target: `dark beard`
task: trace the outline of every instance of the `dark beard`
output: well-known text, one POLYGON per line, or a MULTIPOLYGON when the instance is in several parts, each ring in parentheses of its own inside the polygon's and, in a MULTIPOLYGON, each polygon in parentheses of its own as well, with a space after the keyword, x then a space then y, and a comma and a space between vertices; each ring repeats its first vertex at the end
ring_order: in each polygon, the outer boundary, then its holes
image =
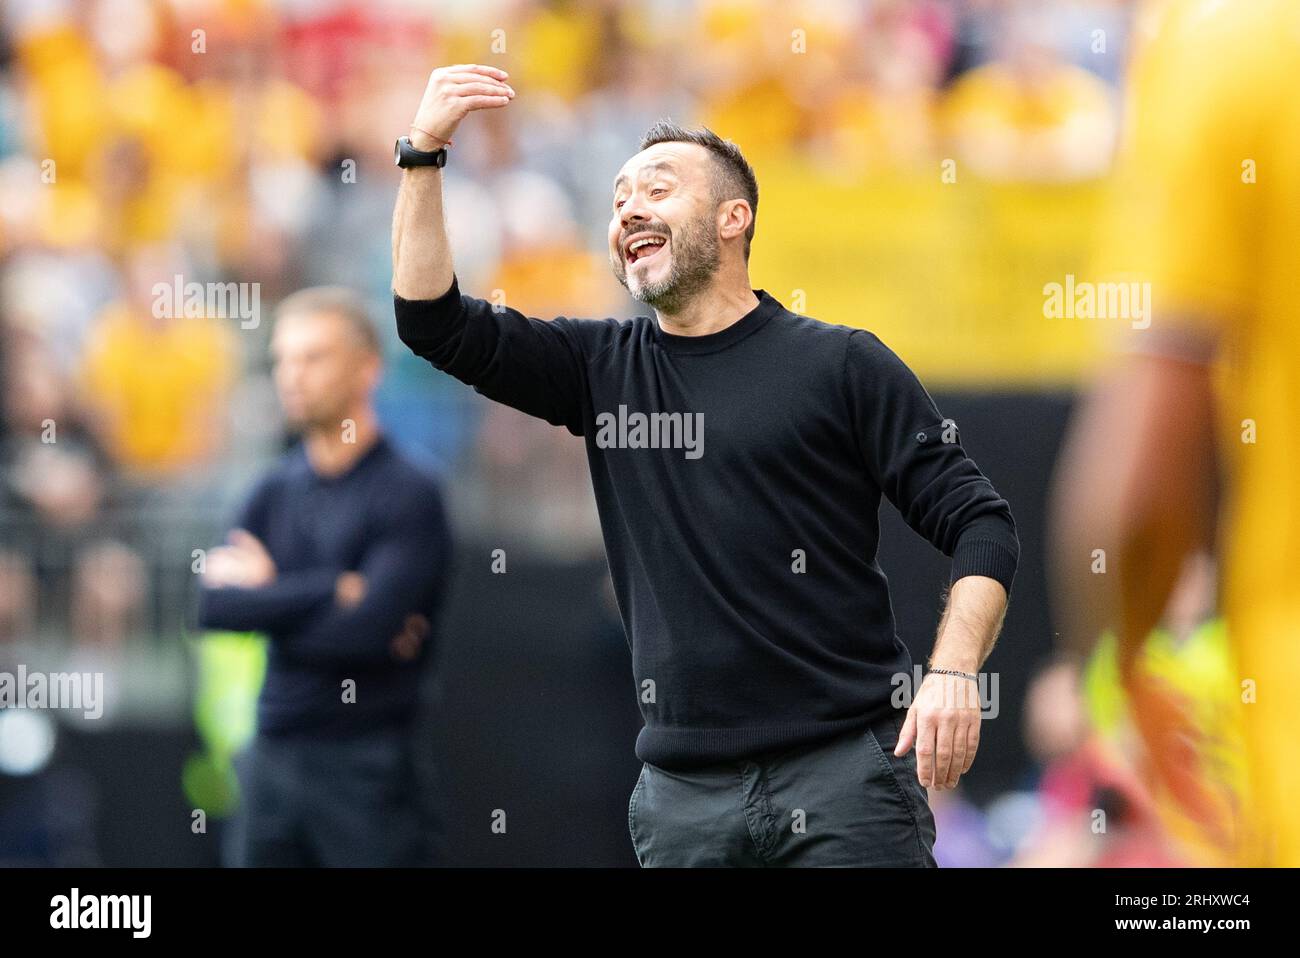
POLYGON ((659 282, 643 286, 638 294, 632 292, 627 279, 625 262, 619 259, 615 274, 620 283, 638 300, 663 313, 671 315, 680 312, 698 293, 709 285, 720 264, 720 243, 712 225, 712 214, 701 216, 671 236, 673 262, 668 276, 659 282))

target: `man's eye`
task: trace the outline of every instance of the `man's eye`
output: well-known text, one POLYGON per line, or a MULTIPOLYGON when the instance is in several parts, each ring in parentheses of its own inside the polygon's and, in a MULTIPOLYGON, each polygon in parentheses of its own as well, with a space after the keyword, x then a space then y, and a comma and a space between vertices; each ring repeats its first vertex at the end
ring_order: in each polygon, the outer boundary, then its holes
POLYGON ((668 192, 665 188, 655 188, 651 190, 651 196, 668 192))
POLYGON ((623 205, 625 201, 621 200, 616 200, 614 203, 614 209, 619 209, 623 205))

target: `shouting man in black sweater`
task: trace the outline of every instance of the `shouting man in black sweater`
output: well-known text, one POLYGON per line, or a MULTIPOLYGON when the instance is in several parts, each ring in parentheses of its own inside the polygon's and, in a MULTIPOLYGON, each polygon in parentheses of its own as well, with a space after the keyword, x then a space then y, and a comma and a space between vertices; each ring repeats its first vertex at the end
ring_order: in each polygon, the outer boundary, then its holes
POLYGON ((462 64, 433 71, 409 135, 398 141, 398 164, 405 169, 394 219, 394 299, 399 335, 413 351, 482 394, 566 429, 585 440, 613 583, 632 652, 635 685, 645 724, 635 746, 644 768, 629 801, 629 829, 642 865, 933 865, 934 824, 924 787, 953 788, 976 756, 981 715, 976 676, 1000 628, 1018 557, 1018 540, 1008 506, 961 448, 954 429, 904 363, 871 333, 792 314, 764 290, 751 289, 747 264, 758 202, 755 174, 736 147, 711 132, 657 123, 614 179, 608 248, 615 277, 656 315, 627 321, 559 318, 547 322, 461 294, 453 268, 442 203, 442 169, 455 128, 473 110, 506 107, 516 96, 503 70, 462 64), (909 525, 952 559, 951 590, 926 679, 913 691, 910 655, 896 633, 885 576, 876 561, 881 494, 896 505, 909 525))

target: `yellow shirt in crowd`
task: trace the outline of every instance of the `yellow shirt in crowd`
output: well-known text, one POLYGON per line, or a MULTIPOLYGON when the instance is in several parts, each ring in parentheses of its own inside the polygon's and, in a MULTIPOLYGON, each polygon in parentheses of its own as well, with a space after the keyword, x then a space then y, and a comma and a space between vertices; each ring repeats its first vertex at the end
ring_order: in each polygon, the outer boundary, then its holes
POLYGON ((109 308, 100 318, 87 345, 83 380, 89 405, 100 415, 109 447, 116 460, 128 470, 145 474, 167 473, 200 464, 223 440, 219 425, 224 420, 229 389, 236 370, 235 335, 225 323, 238 323, 238 319, 184 318, 158 320, 120 305, 109 308))

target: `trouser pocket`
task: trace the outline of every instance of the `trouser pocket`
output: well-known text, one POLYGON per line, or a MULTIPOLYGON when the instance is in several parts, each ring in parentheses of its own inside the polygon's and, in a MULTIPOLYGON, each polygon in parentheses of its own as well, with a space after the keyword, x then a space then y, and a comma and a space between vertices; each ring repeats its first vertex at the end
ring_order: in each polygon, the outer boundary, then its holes
POLYGON ((791 750, 758 763, 760 807, 770 822, 772 841, 763 843, 762 853, 768 864, 801 866, 884 867, 917 867, 934 865, 930 849, 934 841, 918 805, 925 799, 907 786, 900 763, 887 757, 882 745, 888 740, 891 751, 896 738, 887 718, 875 732, 867 728, 848 732, 813 748, 791 750))
POLYGON ((896 800, 906 808, 916 840, 918 864, 934 867, 933 846, 936 838, 934 822, 926 791, 919 781, 914 748, 899 758, 894 753, 905 719, 901 713, 896 713, 866 729, 863 737, 868 750, 880 771, 881 779, 891 790, 896 800))
POLYGON ((646 770, 644 763, 631 793, 628 805, 628 826, 630 838, 639 864, 644 864, 642 851, 638 843, 636 823, 637 805, 640 793, 644 785, 646 770))

